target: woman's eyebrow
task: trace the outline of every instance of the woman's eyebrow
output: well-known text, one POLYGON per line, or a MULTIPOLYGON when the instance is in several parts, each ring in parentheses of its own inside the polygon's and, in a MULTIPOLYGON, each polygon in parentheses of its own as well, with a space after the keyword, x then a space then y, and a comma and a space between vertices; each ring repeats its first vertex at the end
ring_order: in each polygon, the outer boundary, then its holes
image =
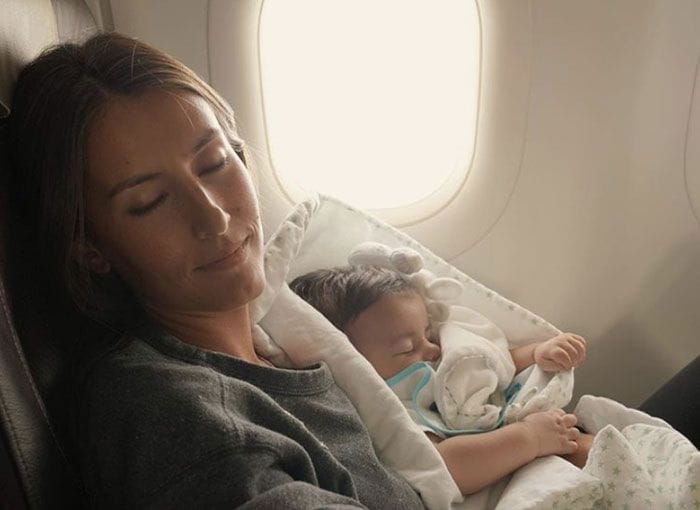
POLYGON ((208 128, 198 140, 191 151, 191 155, 195 154, 211 141, 220 131, 214 128, 208 128))
MULTIPOLYGON (((119 193, 127 189, 157 178, 161 176, 162 172, 150 172, 152 173, 143 174, 131 177, 117 184, 110 192, 108 196, 110 199, 119 193)), ((209 143, 212 139, 216 137, 219 131, 214 128, 209 128, 202 134, 193 147, 190 153, 192 156, 209 143)))
POLYGON ((121 182, 114 187, 110 192, 108 196, 111 199, 119 193, 129 188, 136 186, 140 184, 157 178, 161 176, 163 172, 152 172, 152 173, 137 175, 127 179, 121 182))

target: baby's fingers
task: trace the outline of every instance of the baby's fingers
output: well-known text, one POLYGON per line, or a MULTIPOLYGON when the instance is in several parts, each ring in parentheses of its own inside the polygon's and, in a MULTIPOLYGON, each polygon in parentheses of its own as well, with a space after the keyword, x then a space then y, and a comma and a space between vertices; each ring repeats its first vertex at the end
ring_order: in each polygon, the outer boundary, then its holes
POLYGON ((569 340, 571 341, 563 342, 559 347, 563 349, 567 352, 570 362, 570 363, 566 368, 577 365, 582 359, 582 357, 575 345, 573 340, 569 340))
POLYGON ((586 341, 582 336, 576 334, 570 333, 567 334, 571 337, 572 337, 582 344, 584 347, 585 348, 587 342, 586 341))
MULTIPOLYGON (((561 416, 561 420, 562 424, 563 425, 568 428, 572 428, 576 425, 577 421, 577 417, 573 414, 565 414, 561 416)), ((576 430, 578 429, 574 429, 572 430, 576 430)))
POLYGON ((552 351, 551 356, 552 360, 556 362, 562 369, 567 369, 572 367, 573 363, 571 358, 568 352, 561 346, 559 346, 552 351))
POLYGON ((578 439, 580 435, 580 431, 574 427, 577 421, 576 416, 572 414, 566 414, 561 417, 562 425, 566 426, 566 429, 563 434, 565 439, 563 446, 564 450, 563 454, 567 454, 576 452, 578 448, 578 439))
POLYGON ((563 454, 570 454, 576 452, 578 449, 578 443, 575 441, 571 440, 567 440, 563 448, 564 448, 563 454))
POLYGON ((581 363, 585 359, 586 353, 586 342, 584 338, 574 334, 570 334, 571 339, 570 344, 576 349, 577 355, 577 365, 581 363))
POLYGON ((581 433, 578 429, 572 426, 572 427, 567 429, 566 434, 567 439, 570 440, 576 441, 577 443, 581 433))

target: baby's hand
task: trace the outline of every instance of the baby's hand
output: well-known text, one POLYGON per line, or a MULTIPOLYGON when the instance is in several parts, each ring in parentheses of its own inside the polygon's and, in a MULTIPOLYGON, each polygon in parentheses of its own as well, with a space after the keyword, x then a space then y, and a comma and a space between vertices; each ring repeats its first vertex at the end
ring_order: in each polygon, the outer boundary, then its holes
POLYGON ((555 454, 570 454, 575 452, 578 447, 577 440, 581 432, 573 426, 578 422, 576 416, 572 414, 567 414, 561 409, 550 410, 550 411, 535 413, 527 416, 521 423, 528 428, 534 443, 537 447, 537 452, 536 457, 540 457, 555 454))
POLYGON ((584 360, 586 353, 586 341, 580 336, 570 333, 563 333, 543 342, 536 347, 533 354, 536 364, 546 372, 556 372, 570 369, 570 368, 579 366, 584 360))

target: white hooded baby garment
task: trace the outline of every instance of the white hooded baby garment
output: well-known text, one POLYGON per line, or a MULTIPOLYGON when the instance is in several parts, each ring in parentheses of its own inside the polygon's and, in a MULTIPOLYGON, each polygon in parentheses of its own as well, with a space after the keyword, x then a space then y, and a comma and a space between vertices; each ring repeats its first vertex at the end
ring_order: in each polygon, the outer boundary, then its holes
POLYGON ((548 375, 537 366, 527 371, 527 383, 524 375, 513 380, 515 369, 505 336, 501 330, 482 315, 466 307, 452 305, 450 309, 449 319, 439 326, 439 333, 442 355, 436 368, 425 362, 414 363, 386 381, 398 396, 415 422, 425 431, 429 431, 443 438, 455 435, 484 432, 521 419, 531 413, 562 407, 570 401, 573 384, 573 377, 571 371, 548 375))
POLYGON ((481 432, 494 429, 503 424, 508 408, 520 385, 511 385, 515 370, 506 339, 502 331, 486 318, 474 311, 464 307, 452 305, 450 309, 450 319, 438 327, 442 354, 436 369, 427 362, 414 363, 386 381, 407 408, 409 414, 422 429, 444 438, 453 435, 481 432))

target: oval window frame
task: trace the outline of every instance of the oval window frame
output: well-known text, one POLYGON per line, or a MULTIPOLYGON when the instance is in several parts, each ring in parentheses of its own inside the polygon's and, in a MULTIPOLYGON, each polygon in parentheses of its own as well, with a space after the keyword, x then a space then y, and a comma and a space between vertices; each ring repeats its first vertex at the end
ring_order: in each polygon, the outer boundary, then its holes
MULTIPOLYGON (((465 156, 464 164, 453 169, 437 187, 420 199, 400 206, 375 209, 371 208, 366 209, 372 214, 395 226, 400 227, 415 224, 437 213, 444 208, 455 198, 466 181, 471 170, 476 150, 480 111, 482 58, 482 33, 481 10, 479 4, 476 0, 472 0, 475 12, 477 34, 476 41, 476 53, 477 71, 474 103, 474 124, 471 143, 471 153, 465 156)), ((292 177, 278 170, 279 166, 275 160, 269 137, 270 132, 263 85, 263 70, 261 52, 261 29, 263 13, 267 0, 261 0, 258 22, 258 66, 262 112, 262 118, 265 129, 267 156, 270 168, 278 188, 287 200, 293 204, 308 198, 309 192, 297 184, 292 177)))

